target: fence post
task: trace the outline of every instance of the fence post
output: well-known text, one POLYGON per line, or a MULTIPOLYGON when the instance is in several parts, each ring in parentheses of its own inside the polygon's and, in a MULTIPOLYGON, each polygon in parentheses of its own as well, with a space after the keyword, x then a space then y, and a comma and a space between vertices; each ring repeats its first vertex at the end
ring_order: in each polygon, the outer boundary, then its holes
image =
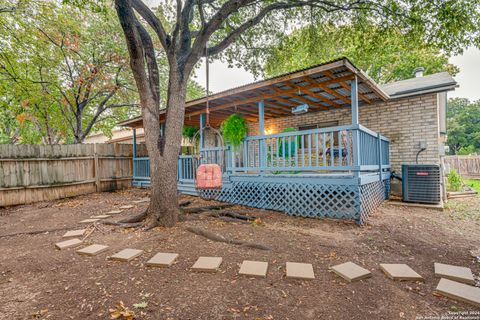
POLYGON ((95 142, 94 147, 94 173, 96 189, 96 192, 100 192, 101 186, 100 176, 99 167, 99 159, 97 151, 97 145, 95 142))
POLYGON ((379 180, 382 181, 382 161, 383 163, 382 154, 382 141, 380 133, 377 133, 378 145, 378 152, 379 170, 379 180))

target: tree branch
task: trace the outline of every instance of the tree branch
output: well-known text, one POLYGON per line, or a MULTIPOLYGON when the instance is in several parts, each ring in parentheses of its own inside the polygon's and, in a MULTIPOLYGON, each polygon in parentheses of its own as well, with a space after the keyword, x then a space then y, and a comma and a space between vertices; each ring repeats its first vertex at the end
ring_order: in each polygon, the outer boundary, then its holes
POLYGON ((152 28, 155 31, 164 50, 167 51, 170 46, 171 39, 167 34, 160 20, 156 16, 150 9, 149 7, 144 4, 141 0, 131 0, 131 5, 135 10, 152 28))

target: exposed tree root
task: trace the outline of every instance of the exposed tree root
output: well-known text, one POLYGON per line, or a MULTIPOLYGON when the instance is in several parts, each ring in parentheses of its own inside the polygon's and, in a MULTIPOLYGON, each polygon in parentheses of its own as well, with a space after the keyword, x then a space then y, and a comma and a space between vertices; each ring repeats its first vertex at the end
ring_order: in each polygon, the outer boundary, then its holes
POLYGON ((111 225, 126 228, 138 228, 144 226, 144 223, 142 222, 124 223, 120 222, 107 221, 103 221, 100 223, 107 225, 111 225))
POLYGON ((141 222, 146 218, 147 214, 147 210, 145 210, 145 211, 139 214, 129 217, 126 218, 118 222, 121 223, 134 223, 141 222))
POLYGON ((234 222, 236 223, 251 224, 247 221, 243 220, 229 217, 220 215, 212 214, 211 217, 214 217, 220 220, 227 222, 234 222))
POLYGON ((185 207, 191 204, 192 202, 191 200, 187 200, 179 203, 179 207, 185 207))
POLYGON ((244 215, 231 211, 225 211, 218 214, 220 214, 220 215, 246 221, 253 221, 257 219, 257 217, 252 216, 248 216, 244 215))
POLYGON ((269 247, 264 245, 253 243, 237 240, 225 238, 224 236, 213 233, 206 230, 194 227, 187 227, 188 231, 201 236, 205 237, 210 240, 218 242, 222 242, 230 244, 238 245, 251 248, 263 250, 268 250, 266 251, 273 250, 269 247))
POLYGON ((180 209, 184 212, 182 213, 191 213, 189 214, 196 213, 201 213, 207 211, 215 210, 219 210, 227 208, 234 206, 233 204, 222 204, 220 205, 215 205, 196 207, 186 208, 180 209))
POLYGON ((34 235, 41 234, 49 232, 63 231, 72 230, 72 227, 63 227, 65 228, 50 229, 40 230, 36 231, 22 232, 0 235, 0 238, 13 237, 13 236, 26 235, 34 235))

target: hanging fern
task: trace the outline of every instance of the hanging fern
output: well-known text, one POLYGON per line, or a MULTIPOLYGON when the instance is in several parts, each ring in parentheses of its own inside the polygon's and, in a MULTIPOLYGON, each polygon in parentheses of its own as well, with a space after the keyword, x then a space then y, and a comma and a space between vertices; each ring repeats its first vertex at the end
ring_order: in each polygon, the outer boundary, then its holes
POLYGON ((224 120, 221 126, 221 130, 224 138, 227 143, 233 146, 239 146, 243 139, 247 134, 248 131, 246 121, 243 117, 237 114, 233 114, 224 120))

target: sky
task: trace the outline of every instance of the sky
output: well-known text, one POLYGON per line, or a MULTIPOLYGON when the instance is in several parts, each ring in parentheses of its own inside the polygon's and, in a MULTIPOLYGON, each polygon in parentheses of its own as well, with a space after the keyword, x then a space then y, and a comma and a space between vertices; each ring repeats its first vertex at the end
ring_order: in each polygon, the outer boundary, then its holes
MULTIPOLYGON (((472 100, 480 100, 480 50, 476 48, 468 48, 463 55, 452 57, 450 62, 458 66, 460 71, 455 78, 459 85, 454 91, 448 93, 448 97, 463 97, 472 100)), ((210 91, 215 93, 255 81, 253 75, 243 69, 237 68, 228 68, 228 64, 216 61, 210 64, 210 91)), ((205 86, 205 66, 203 62, 199 70, 198 69, 196 79, 201 85, 205 86)))

